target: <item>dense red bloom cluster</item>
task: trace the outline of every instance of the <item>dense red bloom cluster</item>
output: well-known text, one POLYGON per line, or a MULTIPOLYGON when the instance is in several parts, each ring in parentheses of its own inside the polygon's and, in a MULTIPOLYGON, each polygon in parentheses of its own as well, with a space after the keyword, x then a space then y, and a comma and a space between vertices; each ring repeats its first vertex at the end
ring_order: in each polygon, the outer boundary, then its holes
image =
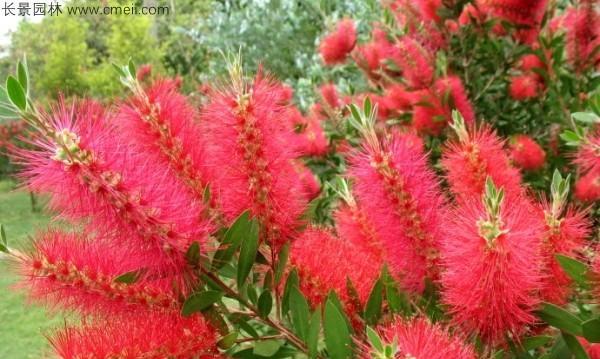
POLYGON ((546 157, 545 151, 541 147, 541 146, 530 137, 526 135, 516 135, 510 142, 510 154, 513 161, 516 165, 525 170, 535 170, 540 169, 544 165, 546 157))
POLYGON ((479 129, 473 129, 459 136, 459 140, 449 144, 443 151, 442 165, 447 172, 447 178, 451 190, 458 199, 479 198, 483 192, 486 179, 489 175, 498 187, 502 187, 509 196, 514 194, 518 195, 522 193, 520 175, 518 170, 511 166, 508 156, 504 150, 504 143, 488 126, 484 126, 479 129))
POLYGON ((213 329, 208 325, 202 317, 196 315, 190 318, 181 318, 178 313, 166 313, 153 312, 149 313, 128 313, 92 324, 85 324, 79 328, 67 328, 51 337, 51 344, 62 358, 68 359, 89 358, 125 358, 129 359, 140 358, 156 359, 165 358, 217 358, 221 357, 216 347, 216 336, 213 329))
POLYGON ((578 167, 580 171, 580 177, 576 183, 575 192, 576 197, 583 201, 595 201, 600 199, 600 132, 594 131, 586 137, 586 138, 575 155, 574 162, 578 167))
POLYGON ((540 294, 543 300, 561 305, 565 303, 572 291, 571 285, 572 281, 570 277, 566 274, 554 257, 557 253, 574 258, 580 257, 585 243, 585 239, 589 237, 591 225, 586 217, 586 213, 572 208, 567 208, 563 216, 552 212, 552 208, 551 204, 543 203, 542 208, 546 224, 546 231, 542 241, 542 254, 544 258, 542 288, 541 286, 540 294))
POLYGON ((596 50, 600 44, 600 30, 597 25, 600 20, 600 14, 594 5, 594 1, 582 1, 581 7, 576 9, 571 7, 565 14, 562 24, 566 32, 566 44, 568 59, 577 71, 583 71, 588 68, 600 65, 600 53, 596 50))
POLYGON ((517 31, 517 38, 526 43, 532 43, 536 38, 547 4, 548 0, 478 0, 476 3, 479 10, 483 13, 491 17, 505 20, 515 25, 526 27, 524 29, 517 31))
POLYGON ((288 144, 293 142, 293 132, 286 120, 287 110, 274 95, 276 84, 268 78, 257 77, 253 82, 236 87, 228 87, 212 93, 208 103, 203 109, 201 116, 201 131, 206 142, 204 146, 206 159, 204 163, 209 174, 213 192, 218 198, 220 208, 228 221, 232 220, 248 208, 264 227, 266 239, 279 243, 290 238, 293 234, 299 218, 307 202, 292 162, 298 156, 288 144))
POLYGON ((174 177, 172 172, 160 166, 160 160, 151 153, 130 151, 123 155, 128 145, 121 133, 112 126, 108 116, 97 104, 86 102, 69 108, 63 103, 50 115, 45 115, 47 124, 46 136, 35 141, 36 150, 18 150, 16 157, 25 167, 22 176, 31 190, 51 194, 50 207, 66 219, 90 221, 95 229, 104 237, 111 238, 120 245, 152 251, 156 257, 153 263, 156 271, 180 272, 184 252, 195 241, 204 242, 212 226, 198 215, 203 212, 203 204, 191 196, 189 191, 174 177))
POLYGON ((9 147, 16 140, 20 137, 24 136, 24 132, 26 128, 26 122, 21 120, 17 120, 13 121, 10 121, 0 124, 0 149, 9 147))
POLYGON ((389 139, 380 141, 372 137, 368 138, 362 150, 354 154, 350 160, 349 176, 354 180, 354 192, 358 201, 376 230, 383 243, 385 250, 384 258, 405 289, 415 292, 421 292, 424 288, 426 278, 432 279, 436 277, 434 264, 437 256, 437 249, 440 233, 440 220, 444 206, 444 200, 439 190, 438 183, 432 171, 428 168, 426 158, 421 148, 415 145, 411 137, 394 132, 389 139))
POLYGON ((296 267, 298 272, 300 289, 313 307, 322 303, 330 291, 334 291, 344 305, 346 312, 353 316, 359 313, 366 302, 374 284, 381 272, 382 263, 368 253, 362 252, 350 242, 337 238, 330 232, 324 229, 314 228, 309 228, 293 243, 290 253, 290 263, 296 267), (357 294, 358 304, 353 297, 353 290, 357 294))
POLYGON ((453 336, 444 328, 439 325, 430 323, 427 319, 417 318, 410 321, 397 320, 387 325, 378 328, 378 333, 383 340, 387 343, 397 342, 398 346, 398 352, 396 357, 422 359, 475 359, 476 357, 474 348, 464 343, 460 337, 453 336))
POLYGON ((508 332, 518 337, 524 330, 527 325, 535 323, 536 319, 532 312, 537 306, 540 300, 537 294, 541 286, 542 278, 540 271, 542 260, 540 246, 544 228, 539 216, 524 199, 515 198, 501 202, 498 217, 489 219, 480 196, 473 196, 451 212, 446 221, 442 243, 442 263, 445 269, 442 274, 442 300, 447 304, 455 322, 460 325, 469 333, 478 333, 483 340, 492 343, 502 342, 508 332), (494 230, 490 230, 490 226, 495 226, 494 230))
POLYGON ((525 100, 537 97, 539 94, 541 89, 541 85, 538 78, 535 74, 526 74, 524 75, 519 75, 511 77, 511 81, 509 87, 509 93, 512 98, 516 100, 525 100))
POLYGON ((344 19, 337 24, 335 30, 322 39, 319 48, 319 50, 325 64, 332 65, 344 62, 347 57, 354 47, 356 43, 356 29, 353 21, 349 19, 344 19))
POLYGON ((115 278, 125 273, 136 271, 146 266, 149 258, 140 253, 127 248, 118 250, 101 238, 83 238, 80 234, 51 231, 39 235, 34 250, 24 262, 20 263, 21 273, 27 281, 22 284, 28 288, 33 298, 51 305, 57 305, 64 309, 75 309, 86 314, 111 313, 120 313, 137 310, 171 308, 176 305, 176 295, 170 282, 164 280, 142 281, 132 284, 114 282, 115 278))

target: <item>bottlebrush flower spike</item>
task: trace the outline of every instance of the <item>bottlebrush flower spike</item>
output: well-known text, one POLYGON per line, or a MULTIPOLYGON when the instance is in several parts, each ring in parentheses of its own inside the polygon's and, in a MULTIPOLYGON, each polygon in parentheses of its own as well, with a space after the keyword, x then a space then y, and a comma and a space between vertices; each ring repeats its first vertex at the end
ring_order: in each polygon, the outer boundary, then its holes
POLYGON ((432 54, 428 51, 420 44, 416 40, 409 36, 404 36, 398 40, 391 54, 391 59, 398 67, 402 71, 402 75, 408 86, 414 89, 420 89, 426 87, 432 83, 434 72, 432 54))
POLYGON ((596 50, 600 44, 600 31, 597 24, 600 19, 600 14, 592 1, 582 1, 579 9, 570 8, 566 11, 562 24, 566 31, 566 47, 569 62, 573 65, 578 72, 584 71, 591 66, 596 65, 600 63, 600 53, 596 50))
POLYGON ((573 162, 577 165, 580 170, 585 173, 593 171, 600 172, 600 131, 594 131, 587 135, 579 148, 576 154, 573 162))
POLYGON ((131 313, 109 319, 101 319, 92 323, 85 323, 79 328, 66 328, 49 338, 56 353, 63 359, 70 359, 87 358, 91 359, 122 358, 132 359, 139 358, 157 359, 162 358, 217 358, 221 357, 216 346, 217 336, 214 329, 199 315, 188 318, 181 318, 178 313, 161 313, 154 311, 131 313))
MULTIPOLYGON (((392 347, 396 349, 392 354, 394 358, 433 359, 476 359, 475 351, 473 347, 464 343, 462 338, 451 335, 446 328, 444 328, 438 324, 432 324, 428 319, 416 318, 409 321, 398 319, 389 324, 379 327, 376 334, 380 339, 384 347, 392 347)), ((385 356, 369 355, 368 358, 377 358, 385 356)), ((376 349, 371 348, 370 352, 378 354, 376 349)))
POLYGON ((457 76, 447 76, 436 81, 432 89, 421 91, 415 91, 409 96, 414 104, 412 122, 416 132, 438 136, 451 120, 452 109, 456 109, 461 114, 468 125, 474 123, 475 117, 474 112, 461 81, 457 76))
POLYGON ((354 23, 351 19, 342 19, 336 26, 334 31, 323 38, 319 46, 319 51, 325 64, 328 65, 333 65, 341 63, 345 61, 348 55, 352 50, 356 43, 356 31, 354 23))
POLYGON ((207 182, 204 155, 199 144, 200 130, 196 124, 197 114, 194 109, 179 92, 172 81, 159 81, 146 90, 137 85, 130 103, 122 105, 115 119, 118 129, 135 147, 136 151, 152 153, 156 157, 162 160, 161 165, 165 168, 171 168, 173 173, 182 181, 197 198, 202 199, 207 182))
POLYGON ((531 43, 534 41, 546 9, 547 0, 477 0, 476 4, 479 10, 487 15, 508 21, 512 23, 527 28, 517 31, 517 38, 526 43, 531 43))
POLYGON ((452 126, 458 135, 458 141, 452 142, 443 149, 441 164, 447 172, 446 176, 453 194, 460 199, 479 198, 484 192, 485 182, 488 175, 499 187, 503 188, 508 197, 522 194, 520 172, 510 165, 510 161, 504 150, 504 143, 493 131, 490 127, 484 126, 476 130, 473 126, 468 130, 460 114, 454 111, 453 116, 454 122, 452 126))
POLYGON ((405 289, 414 292, 421 292, 424 288, 426 278, 434 279, 437 275, 435 266, 440 230, 440 220, 445 207, 444 200, 439 190, 437 179, 427 164, 427 159, 422 149, 415 145, 411 137, 393 132, 388 139, 380 140, 376 135, 373 122, 376 110, 371 112, 370 101, 365 100, 365 113, 361 114, 357 108, 353 106, 354 124, 360 131, 364 141, 362 149, 351 157, 348 174, 354 181, 354 194, 382 238, 391 273, 396 276, 405 289))
POLYGON ((591 170, 585 174, 580 177, 576 183, 575 190, 575 194, 576 198, 582 201, 591 202, 600 200, 600 171, 596 170, 591 170))
POLYGON ((447 304, 455 322, 469 333, 477 333, 486 342, 494 345, 503 341, 506 334, 512 334, 517 339, 525 330, 527 325, 535 323, 536 319, 532 312, 540 302, 537 293, 542 285, 540 271, 542 260, 540 249, 544 228, 539 216, 524 199, 503 200, 503 190, 495 187, 491 179, 487 179, 483 202, 480 196, 474 196, 460 204, 449 216, 444 227, 445 233, 442 243, 442 263, 444 270, 441 277, 443 302, 447 304))
POLYGON ((323 101, 323 105, 327 106, 333 109, 340 107, 341 103, 335 85, 332 83, 326 83, 328 84, 323 84, 320 88, 321 97, 323 101))
POLYGON ((279 243, 291 238, 306 205, 305 192, 292 163, 298 154, 290 147, 294 134, 286 118, 288 112, 285 106, 281 105, 275 93, 274 81, 258 76, 250 83, 246 83, 239 63, 234 63, 230 69, 233 84, 211 94, 210 98, 201 115, 201 127, 204 134, 207 164, 210 171, 212 189, 227 220, 232 221, 244 211, 249 209, 262 225, 264 238, 279 243))
POLYGON ((552 199, 551 203, 543 202, 542 207, 546 228, 542 244, 543 264, 543 281, 541 291, 542 300, 560 305, 565 304, 572 290, 571 286, 572 280, 564 271, 555 258, 556 254, 577 258, 585 245, 585 240, 590 234, 591 225, 585 212, 567 206, 570 175, 563 179, 559 172, 555 170, 551 187, 552 199))
POLYGON ((510 142, 510 154, 512 159, 516 165, 524 169, 524 170, 533 171, 537 170, 543 167, 545 162, 546 156, 545 152, 537 142, 536 142, 530 137, 526 135, 516 135, 510 142))
POLYGON ((337 190, 339 195, 345 203, 335 211, 334 215, 336 226, 336 230, 340 238, 351 243, 363 251, 371 253, 380 261, 385 261, 385 256, 384 243, 378 233, 367 212, 359 205, 348 187, 348 183, 344 180, 340 180, 337 190))
MULTIPOLYGON (((140 278, 134 283, 122 283, 114 280, 122 274, 143 270, 148 264, 148 258, 142 254, 122 247, 117 248, 101 238, 87 238, 81 234, 52 231, 40 234, 34 244, 34 250, 22 258, 18 265, 23 280, 20 286, 28 289, 30 298, 64 309, 74 309, 85 314, 102 314, 122 312, 148 308, 177 308, 178 303, 170 281, 163 279, 150 281, 140 278)), ((139 277, 143 276, 140 272, 139 277)))
POLYGON ((110 125, 111 121, 97 104, 86 102, 68 107, 63 102, 50 114, 42 114, 40 122, 42 136, 33 143, 37 148, 33 150, 17 150, 15 157, 25 168, 21 175, 31 190, 51 194, 49 206, 64 218, 74 220, 82 219, 89 220, 97 231, 111 235, 116 233, 120 245, 153 250, 157 253, 156 265, 165 269, 175 269, 183 259, 177 252, 183 255, 193 241, 204 241, 208 234, 209 226, 197 216, 201 212, 201 204, 189 195, 188 191, 165 170, 151 154, 138 152, 126 145, 116 129, 110 125))
POLYGON ((525 74, 511 77, 510 82, 509 89, 509 93, 512 98, 519 101, 527 100, 538 96, 541 90, 541 84, 537 74, 525 74))
POLYGON ((331 290, 335 291, 343 305, 346 312, 352 317, 360 312, 366 303, 373 286, 381 272, 382 264, 367 252, 363 252, 345 239, 338 239, 325 229, 313 228, 307 228, 292 245, 290 252, 290 264, 296 268, 298 272, 300 289, 310 303, 314 307, 323 302, 331 290), (358 304, 354 298, 349 286, 349 280, 356 291, 358 304))

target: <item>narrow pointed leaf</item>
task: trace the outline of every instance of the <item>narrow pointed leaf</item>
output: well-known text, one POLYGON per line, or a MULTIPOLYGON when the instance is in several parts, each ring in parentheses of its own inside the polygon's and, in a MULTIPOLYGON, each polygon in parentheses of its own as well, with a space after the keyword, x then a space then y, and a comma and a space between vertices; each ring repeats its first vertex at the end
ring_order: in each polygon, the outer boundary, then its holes
POLYGON ((242 287, 246 280, 256 259, 256 256, 258 248, 258 224, 256 220, 252 220, 250 226, 249 230, 242 242, 239 256, 237 278, 238 287, 242 287))
POLYGON ((13 105, 19 109, 25 111, 27 103, 25 91, 17 79, 12 76, 8 76, 6 84, 6 88, 7 94, 9 98, 13 105))
POLYGON ((195 293, 186 299, 184 303, 181 311, 183 316, 189 316, 194 313, 202 311, 208 308, 213 304, 221 299, 224 293, 218 291, 210 290, 201 292, 195 293))
POLYGON ((352 352, 351 347, 351 338, 349 329, 346 320, 336 304, 331 299, 327 299, 325 306, 323 325, 325 342, 329 355, 333 359, 345 359, 351 357, 352 352))

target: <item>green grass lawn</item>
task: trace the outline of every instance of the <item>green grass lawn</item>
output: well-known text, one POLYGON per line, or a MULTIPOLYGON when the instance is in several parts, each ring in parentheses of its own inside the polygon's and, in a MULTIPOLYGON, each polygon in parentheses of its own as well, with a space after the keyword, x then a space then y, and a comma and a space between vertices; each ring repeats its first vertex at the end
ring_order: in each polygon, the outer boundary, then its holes
MULTIPOLYGON (((16 276, 11 270, 5 259, 0 259, 0 358, 12 359, 29 358, 42 358, 48 356, 49 348, 43 334, 51 328, 61 324, 62 320, 56 316, 48 317, 44 308, 25 303, 25 298, 12 287, 16 280, 16 276)), ((0 221, 4 226, 10 247, 20 248, 27 243, 27 236, 35 233, 37 229, 44 228, 48 221, 48 216, 40 213, 32 213, 29 195, 26 191, 15 190, 15 183, 7 180, 0 180, 0 221)))

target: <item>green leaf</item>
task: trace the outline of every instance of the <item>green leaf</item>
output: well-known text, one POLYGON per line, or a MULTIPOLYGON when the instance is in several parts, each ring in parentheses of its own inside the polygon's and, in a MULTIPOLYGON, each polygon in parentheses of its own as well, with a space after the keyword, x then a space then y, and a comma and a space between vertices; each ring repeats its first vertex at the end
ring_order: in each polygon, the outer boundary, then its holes
POLYGON ((586 352, 577 338, 574 336, 565 332, 562 332, 562 336, 571 353, 572 353, 575 359, 590 359, 586 352))
POLYGON ((130 58, 128 62, 128 64, 127 68, 131 76, 134 78, 136 77, 136 68, 135 64, 131 58, 130 58))
POLYGON ((251 269, 255 262, 258 248, 258 223, 255 219, 250 222, 250 228, 241 244, 241 247, 239 256, 237 278, 238 287, 242 287, 251 270, 251 269))
POLYGON ((593 113, 589 112, 576 112, 571 115, 573 119, 579 122, 586 124, 593 124, 600 123, 600 117, 593 113))
POLYGON ((17 78, 23 89, 24 89, 25 93, 28 93, 28 75, 26 59, 24 58, 23 62, 19 61, 17 65, 17 78))
POLYGON ((562 308, 550 303, 544 302, 541 310, 537 312, 538 316, 547 323, 552 326, 561 330, 578 336, 582 336, 582 320, 562 308))
POLYGON ((200 247, 199 243, 195 241, 191 244, 186 253, 186 259, 189 265, 193 266, 197 266, 200 260, 200 247))
POLYGON ((553 338, 550 336, 534 336, 523 339, 522 344, 523 349, 527 351, 535 349, 543 346, 550 342, 553 338))
POLYGON ((253 354, 264 357, 270 357, 277 353, 281 346, 282 346, 282 342, 278 340, 264 340, 256 342, 253 350, 253 354))
POLYGON ((392 312, 397 313, 402 313, 406 315, 412 315, 412 309, 409 301, 406 294, 400 292, 396 283, 394 279, 390 276, 388 272, 387 267, 384 267, 383 273, 382 277, 384 282, 385 288, 385 292, 387 302, 392 312))
POLYGON ((316 358, 318 351, 318 342, 321 325, 321 312, 322 308, 319 304, 311 316, 307 337, 306 339, 306 343, 309 353, 309 358, 316 358))
POLYGON ((351 347, 351 341, 350 332, 345 318, 331 298, 328 298, 325 305, 323 325, 324 329, 324 339, 330 357, 334 359, 345 359, 351 357, 352 352, 351 347))
POLYGON ((585 321, 582 325, 583 336, 590 342, 595 343, 600 343, 600 318, 596 318, 585 321))
POLYGON ((0 119, 16 119, 20 117, 16 111, 15 113, 15 108, 9 98, 6 90, 4 86, 0 86, 0 119))
POLYGON ((218 341, 217 344, 221 349, 228 349, 232 347, 237 339, 238 335, 238 331, 232 331, 218 341))
POLYGON ((141 270, 135 270, 120 275, 115 278, 114 277, 114 282, 128 284, 132 284, 136 282, 139 278, 141 274, 141 270))
POLYGON ((245 234, 249 232, 250 225, 250 221, 249 217, 250 215, 249 211, 244 211, 234 222, 226 232, 223 240, 219 248, 213 257, 212 264, 213 272, 221 268, 230 261, 236 251, 242 242, 245 234))
POLYGON ((284 289, 282 297, 282 314, 286 314, 289 309, 289 298, 292 288, 299 286, 299 280, 297 270, 293 269, 288 276, 284 289))
POLYGON ((6 247, 7 245, 7 239, 5 231, 4 226, 3 224, 0 224, 0 240, 6 247))
POLYGON ((186 299, 182 307, 182 311, 181 312, 183 316, 189 316, 194 313, 202 311, 208 308, 213 304, 221 299, 224 293, 218 291, 210 290, 206 290, 208 291, 198 292, 191 295, 186 299))
POLYGON ((377 333, 370 326, 366 326, 366 331, 367 337, 372 347, 379 353, 385 352, 384 351, 384 345, 381 339, 377 333))
POLYGON ((555 257, 558 262, 564 271, 576 282, 581 285, 586 285, 586 276, 588 269, 586 264, 573 258, 560 254, 556 254, 555 257))
POLYGON ((578 146, 580 143, 582 139, 576 132, 569 130, 565 130, 560 134, 560 138, 564 141, 565 141, 568 146, 578 146))
POLYGON ((275 284, 276 285, 278 285, 281 279, 286 267, 289 255, 289 250, 290 246, 288 241, 282 247, 279 253, 277 265, 274 278, 275 284))
POLYGON ((260 296, 258 300, 258 307, 259 315, 264 318, 268 317, 271 312, 272 308, 272 297, 269 291, 264 291, 260 296))
POLYGON ((303 295, 298 288, 295 286, 291 288, 289 296, 289 304, 291 315, 293 325, 296 333, 300 338, 304 340, 308 336, 309 322, 310 310, 307 302, 303 295))
POLYGON ((382 312, 383 294, 383 284, 381 278, 375 282, 367 302, 365 309, 364 317, 367 324, 376 324, 380 317, 382 312))
POLYGON ((8 76, 6 83, 6 88, 7 94, 10 100, 14 106, 23 111, 25 110, 27 105, 27 101, 25 92, 23 88, 17 79, 12 76, 8 76))

